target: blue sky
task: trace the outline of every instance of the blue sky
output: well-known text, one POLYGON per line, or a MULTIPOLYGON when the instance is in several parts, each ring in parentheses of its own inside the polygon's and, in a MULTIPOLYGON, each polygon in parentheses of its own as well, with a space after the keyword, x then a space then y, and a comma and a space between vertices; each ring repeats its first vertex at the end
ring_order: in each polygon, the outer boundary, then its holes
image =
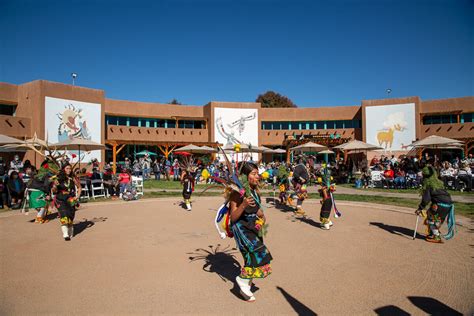
POLYGON ((105 90, 107 98, 157 102, 166 102, 176 97, 181 103, 201 105, 211 101, 254 101, 258 94, 270 90, 286 95, 299 106, 356 105, 363 99, 384 98, 386 88, 391 88, 393 97, 414 96, 429 99, 474 95, 474 1, 416 1, 359 1, 355 0, 337 1, 230 1, 225 0, 207 1, 24 1, 0 0, 0 81, 18 84, 38 79, 71 83, 70 72, 78 72, 77 85, 105 90))

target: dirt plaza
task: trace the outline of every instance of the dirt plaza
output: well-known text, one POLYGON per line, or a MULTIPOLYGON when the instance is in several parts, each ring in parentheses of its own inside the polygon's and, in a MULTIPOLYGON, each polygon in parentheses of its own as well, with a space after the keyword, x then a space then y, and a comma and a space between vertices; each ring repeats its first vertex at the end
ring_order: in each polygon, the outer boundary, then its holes
POLYGON ((415 218, 412 209, 342 201, 337 204, 344 216, 333 220, 335 226, 329 231, 320 230, 318 222, 319 200, 305 201, 306 218, 295 218, 289 210, 268 204, 265 211, 269 225, 266 243, 274 258, 272 275, 262 280, 255 280, 256 302, 248 303, 241 299, 234 281, 242 261, 233 239, 220 239, 213 224, 216 208, 223 202, 221 197, 194 197, 193 212, 187 212, 179 206, 180 198, 145 199, 132 202, 85 203, 77 213, 75 221, 75 237, 69 242, 63 241, 57 219, 45 224, 34 224, 34 211, 27 216, 11 212, 0 213, 0 315, 28 315, 32 314, 65 315, 191 314, 196 315, 237 314, 368 315, 408 314, 418 315, 436 312, 472 314, 474 291, 474 225, 470 219, 458 216, 458 233, 453 239, 441 245, 427 243, 422 239, 423 227, 419 226, 417 238, 412 240, 415 218))

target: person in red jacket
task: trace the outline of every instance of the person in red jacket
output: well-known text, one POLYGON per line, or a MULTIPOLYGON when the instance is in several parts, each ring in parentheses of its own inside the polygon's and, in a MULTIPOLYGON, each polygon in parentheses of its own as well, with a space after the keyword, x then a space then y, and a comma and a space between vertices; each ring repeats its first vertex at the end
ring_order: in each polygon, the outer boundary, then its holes
POLYGON ((388 164, 386 168, 386 169, 383 174, 384 178, 384 182, 387 188, 389 188, 392 186, 394 178, 394 173, 393 169, 392 169, 390 164, 388 164))

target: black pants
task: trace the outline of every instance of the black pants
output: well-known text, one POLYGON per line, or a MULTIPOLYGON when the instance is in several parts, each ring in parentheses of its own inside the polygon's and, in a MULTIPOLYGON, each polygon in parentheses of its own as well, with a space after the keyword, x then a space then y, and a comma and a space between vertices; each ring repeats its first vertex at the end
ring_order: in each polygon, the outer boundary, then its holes
POLYGON ((461 175, 457 177, 455 181, 455 185, 456 189, 459 189, 460 187, 460 181, 462 181, 467 184, 466 185, 468 191, 471 191, 472 187, 472 177, 468 175, 461 175))
POLYGON ((332 200, 329 196, 327 199, 323 200, 323 202, 321 208, 320 217, 323 218, 328 219, 330 216, 331 211, 332 207, 332 200))
POLYGON ((445 176, 441 177, 443 181, 445 188, 448 188, 448 182, 452 181, 452 182, 454 186, 455 181, 455 177, 451 176, 445 176))

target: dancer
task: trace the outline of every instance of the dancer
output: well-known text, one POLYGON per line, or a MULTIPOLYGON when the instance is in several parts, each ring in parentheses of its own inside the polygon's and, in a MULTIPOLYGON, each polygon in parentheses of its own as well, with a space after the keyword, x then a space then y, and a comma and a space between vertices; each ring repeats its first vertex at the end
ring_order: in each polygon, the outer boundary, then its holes
POLYGON ((65 163, 62 167, 54 184, 53 191, 56 195, 54 200, 60 216, 61 229, 63 234, 63 238, 68 241, 74 236, 73 228, 73 223, 78 202, 76 194, 76 184, 78 188, 80 188, 80 184, 77 178, 74 177, 72 171, 72 167, 69 163, 65 163))
POLYGON ((44 223, 48 222, 47 218, 46 218, 49 212, 49 207, 51 199, 51 185, 55 175, 58 173, 59 167, 53 161, 46 159, 41 165, 37 175, 32 179, 31 183, 28 188, 29 196, 29 207, 37 210, 37 214, 36 218, 35 223, 44 223))
POLYGON ((258 192, 258 186, 259 180, 258 167, 255 163, 249 162, 244 162, 241 168, 241 179, 239 182, 243 183, 244 190, 241 190, 242 194, 234 190, 231 194, 230 199, 230 215, 232 224, 231 229, 238 247, 241 252, 244 259, 244 265, 239 276, 237 276, 236 281, 245 300, 250 302, 255 301, 255 297, 251 290, 251 286, 253 278, 266 278, 271 272, 271 268, 270 264, 272 257, 265 245, 263 239, 266 218, 261 207, 261 198, 258 192))
POLYGON ((280 194, 279 192, 280 205, 284 205, 287 200, 287 196, 288 184, 289 183, 288 178, 288 171, 285 165, 281 164, 278 169, 278 177, 277 177, 279 181, 279 188, 280 194))
POLYGON ((305 164, 306 162, 304 156, 300 156, 298 160, 298 165, 294 168, 292 180, 293 185, 295 193, 292 197, 293 200, 296 200, 296 214, 304 216, 305 212, 302 207, 303 202, 307 196, 307 192, 306 185, 309 180, 309 173, 307 168, 305 164))
POLYGON ((319 191, 321 198, 320 224, 322 229, 329 230, 333 224, 330 218, 331 211, 333 206, 333 200, 332 193, 335 189, 335 185, 331 185, 331 177, 330 172, 327 166, 323 165, 322 169, 321 182, 321 187, 319 191))
POLYGON ((415 212, 418 215, 423 214, 426 217, 424 222, 427 227, 427 232, 426 241, 436 243, 443 243, 441 237, 440 228, 446 219, 447 217, 448 233, 443 236, 446 240, 450 239, 454 236, 455 228, 455 223, 454 206, 450 194, 444 189, 444 185, 442 181, 438 179, 436 171, 433 166, 429 165, 422 169, 423 179, 421 193, 422 191, 422 198, 418 208, 415 212), (431 203, 428 210, 425 215, 423 211, 426 206, 431 203))
POLYGON ((183 199, 186 206, 187 211, 191 211, 192 210, 191 201, 191 197, 192 193, 194 190, 194 178, 191 173, 191 172, 187 170, 183 170, 181 175, 181 179, 180 179, 183 186, 183 190, 182 195, 183 193, 183 199))

